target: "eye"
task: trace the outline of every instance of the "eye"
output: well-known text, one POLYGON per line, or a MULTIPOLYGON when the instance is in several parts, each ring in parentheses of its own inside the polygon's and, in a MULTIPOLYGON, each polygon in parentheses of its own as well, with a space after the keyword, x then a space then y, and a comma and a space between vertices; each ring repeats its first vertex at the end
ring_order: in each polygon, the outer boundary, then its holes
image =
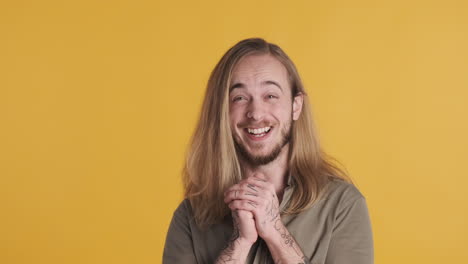
POLYGON ((234 102, 240 101, 241 100, 245 98, 242 96, 236 96, 231 100, 234 102))
POLYGON ((277 99, 278 97, 274 95, 270 94, 266 96, 268 97, 266 98, 271 99, 277 99))

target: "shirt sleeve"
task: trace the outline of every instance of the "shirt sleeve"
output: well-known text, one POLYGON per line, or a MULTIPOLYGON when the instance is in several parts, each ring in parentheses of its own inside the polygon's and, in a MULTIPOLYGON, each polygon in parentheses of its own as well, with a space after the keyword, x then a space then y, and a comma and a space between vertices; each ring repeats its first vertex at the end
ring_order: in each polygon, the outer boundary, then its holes
POLYGON ((189 222, 190 216, 186 203, 184 200, 179 206, 174 213, 168 231, 166 238, 163 255, 163 264, 171 264, 182 263, 193 264, 197 263, 194 253, 191 231, 189 222))
POLYGON ((374 264, 374 259, 373 238, 371 224, 365 197, 359 197, 359 198, 348 204, 338 211, 336 216, 331 239, 325 262, 325 264, 374 264))

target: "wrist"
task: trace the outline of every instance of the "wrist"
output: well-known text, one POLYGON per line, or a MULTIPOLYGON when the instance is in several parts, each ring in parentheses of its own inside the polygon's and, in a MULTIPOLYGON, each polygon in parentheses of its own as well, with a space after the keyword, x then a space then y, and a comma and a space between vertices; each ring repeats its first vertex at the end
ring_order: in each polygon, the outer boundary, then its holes
POLYGON ((255 241, 250 241, 244 238, 243 238, 240 237, 235 240, 234 241, 235 246, 238 247, 244 251, 245 249, 248 252, 252 246, 255 241))
POLYGON ((286 228, 281 221, 278 221, 272 229, 266 232, 261 236, 264 241, 268 244, 273 243, 278 243, 280 240, 281 242, 282 234, 283 234, 287 232, 287 230, 286 228))

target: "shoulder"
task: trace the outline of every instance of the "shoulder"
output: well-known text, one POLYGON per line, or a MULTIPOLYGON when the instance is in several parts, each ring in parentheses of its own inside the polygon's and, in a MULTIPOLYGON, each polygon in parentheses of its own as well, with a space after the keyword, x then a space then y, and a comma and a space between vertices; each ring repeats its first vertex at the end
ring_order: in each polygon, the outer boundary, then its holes
POLYGON ((192 211, 189 200, 185 199, 184 199, 175 210, 172 217, 169 230, 171 230, 177 233, 178 232, 182 231, 186 233, 188 233, 189 232, 193 222, 193 216, 192 211))
POLYGON ((192 222, 193 222, 193 213, 191 205, 189 200, 187 199, 183 199, 174 211, 173 214, 172 218, 172 222, 181 224, 188 225, 192 222))
POLYGON ((355 185, 344 181, 331 181, 329 187, 327 202, 330 209, 327 221, 330 225, 330 240, 326 257, 326 262, 335 263, 373 263, 373 246, 372 229, 368 210, 365 197, 358 189, 355 185))
POLYGON ((353 203, 359 200, 365 200, 364 196, 361 192, 354 184, 338 179, 331 179, 325 187, 323 199, 333 203, 338 204, 345 206, 353 203))
POLYGON ((329 219, 333 224, 333 230, 341 226, 341 228, 358 228, 359 225, 364 225, 366 229, 369 223, 369 221, 367 204, 365 196, 361 192, 354 184, 341 180, 332 180, 327 185, 323 198, 321 199, 317 210, 324 212, 328 215, 329 219), (345 224, 353 222, 352 225, 345 224))
POLYGON ((174 212, 174 216, 177 217, 190 217, 192 214, 192 208, 189 200, 188 199, 184 199, 175 210, 174 212))

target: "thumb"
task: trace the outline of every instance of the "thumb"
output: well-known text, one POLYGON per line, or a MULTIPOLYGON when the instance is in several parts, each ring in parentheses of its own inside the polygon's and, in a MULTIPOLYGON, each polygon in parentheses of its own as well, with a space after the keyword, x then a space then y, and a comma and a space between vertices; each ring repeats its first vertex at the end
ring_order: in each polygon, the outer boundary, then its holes
POLYGON ((244 210, 237 210, 237 216, 240 218, 247 219, 251 219, 253 218, 253 214, 251 212, 244 210))

